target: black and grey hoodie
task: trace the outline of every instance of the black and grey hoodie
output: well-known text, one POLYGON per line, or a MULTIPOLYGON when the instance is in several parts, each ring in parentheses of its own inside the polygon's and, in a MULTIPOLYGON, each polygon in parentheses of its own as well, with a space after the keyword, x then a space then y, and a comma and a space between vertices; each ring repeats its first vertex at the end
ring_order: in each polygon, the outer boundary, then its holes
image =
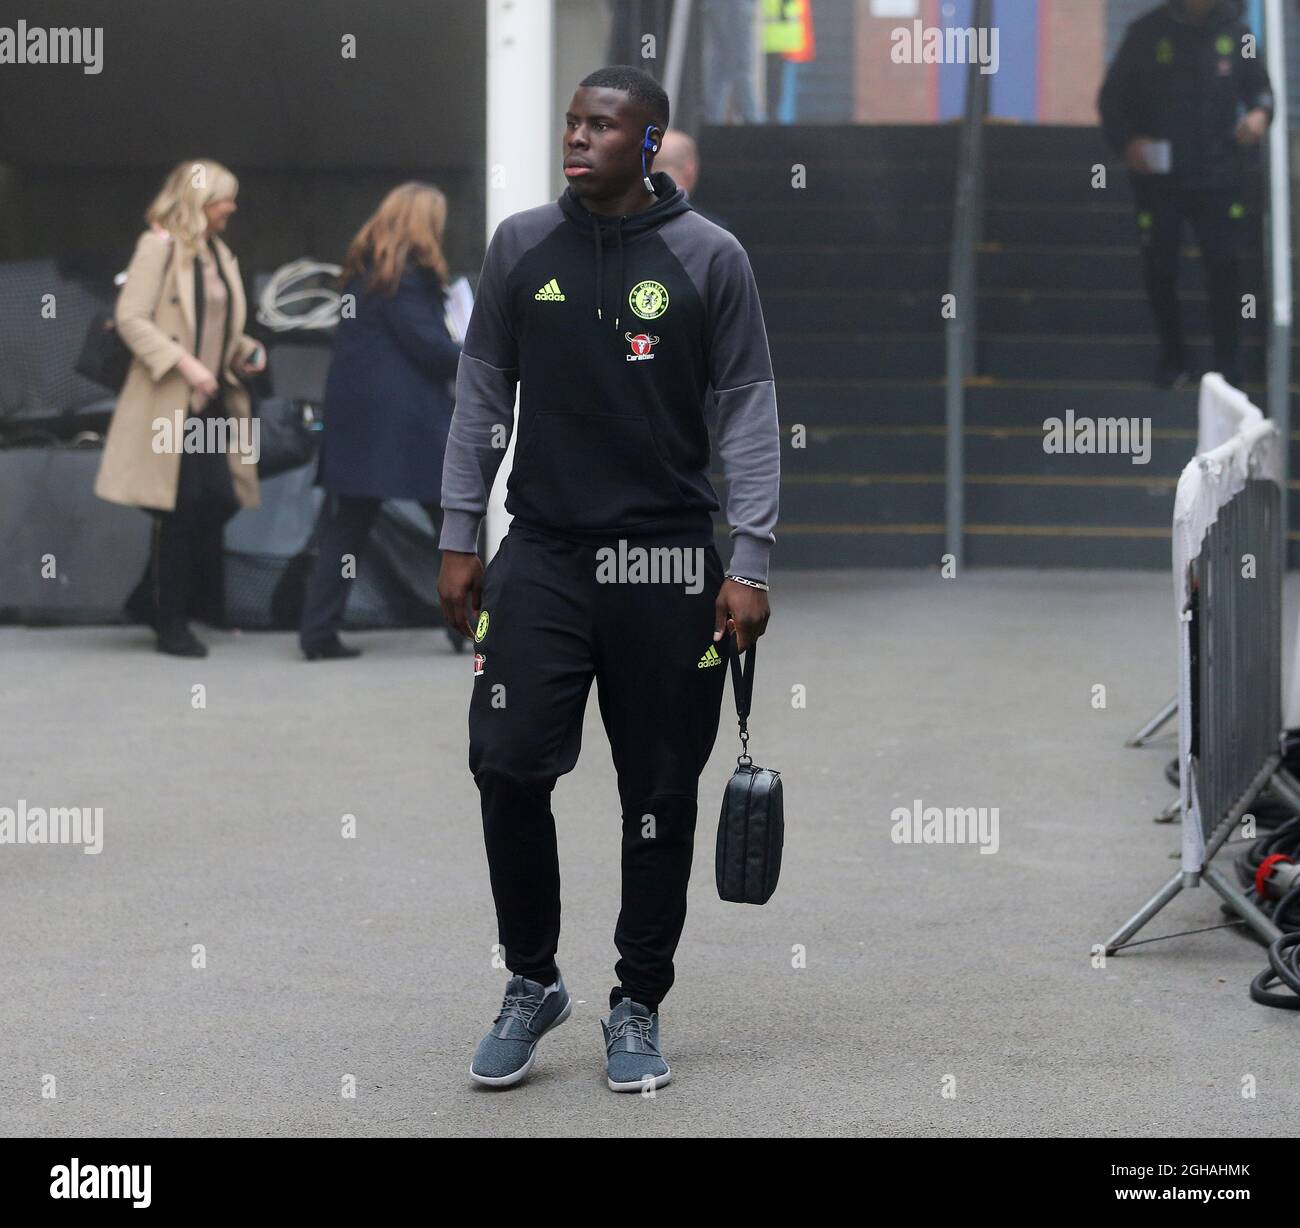
POLYGON ((704 412, 711 388, 716 398, 715 440, 729 486, 727 513, 734 539, 730 571, 765 580, 779 499, 779 433, 774 383, 758 292, 746 253, 734 236, 698 215, 667 173, 652 175, 658 202, 644 212, 615 218, 593 215, 568 188, 557 202, 512 215, 499 225, 489 244, 458 369, 456 399, 442 477, 442 548, 472 553, 492 484, 512 429, 516 382, 520 389, 519 427, 505 507, 521 524, 582 540, 659 533, 696 532, 707 542, 719 502, 709 481, 710 440, 704 412))

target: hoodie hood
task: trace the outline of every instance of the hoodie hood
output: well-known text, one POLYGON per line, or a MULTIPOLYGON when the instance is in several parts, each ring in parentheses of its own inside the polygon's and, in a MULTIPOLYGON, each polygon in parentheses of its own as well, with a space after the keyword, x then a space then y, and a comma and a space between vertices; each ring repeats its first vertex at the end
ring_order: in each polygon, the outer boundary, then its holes
POLYGON ((613 328, 620 328, 622 286, 624 278, 623 247, 625 237, 637 237, 655 231, 670 219, 692 209, 685 193, 666 172, 655 172, 649 177, 655 190, 656 204, 638 213, 619 216, 598 215, 587 209, 569 185, 557 201, 565 217, 570 223, 589 233, 593 244, 594 253, 597 317, 603 320, 603 299, 604 289, 603 264, 605 247, 610 244, 615 250, 620 301, 614 304, 613 328))

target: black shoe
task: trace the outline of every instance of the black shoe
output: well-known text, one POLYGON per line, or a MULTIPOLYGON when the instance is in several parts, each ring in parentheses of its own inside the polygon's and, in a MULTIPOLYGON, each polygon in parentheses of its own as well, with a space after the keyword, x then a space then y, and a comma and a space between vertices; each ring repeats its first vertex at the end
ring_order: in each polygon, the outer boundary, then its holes
POLYGON ((349 659, 359 657, 362 650, 345 645, 335 636, 314 646, 301 645, 304 656, 308 661, 323 660, 349 659))
POLYGON ((1194 385, 1194 377, 1184 362, 1162 359, 1157 365, 1153 380, 1154 386, 1161 389, 1182 390, 1194 385))
POLYGON ((197 639, 185 623, 159 631, 157 641, 157 651, 171 655, 194 658, 202 658, 208 656, 208 650, 204 644, 197 639))

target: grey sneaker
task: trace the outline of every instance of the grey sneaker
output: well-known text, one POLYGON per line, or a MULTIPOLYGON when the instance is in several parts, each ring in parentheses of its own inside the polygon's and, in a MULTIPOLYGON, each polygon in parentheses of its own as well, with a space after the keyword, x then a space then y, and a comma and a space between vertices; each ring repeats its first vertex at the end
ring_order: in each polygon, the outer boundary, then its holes
POLYGON ((572 1001, 560 975, 550 987, 515 975, 508 983, 501 1009, 491 1029, 477 1047, 470 1068, 470 1077, 480 1084, 499 1087, 510 1086, 523 1080, 532 1067, 538 1042, 544 1034, 567 1019, 571 1013, 572 1001))
POLYGON ((607 1080, 610 1090, 636 1092, 648 1087, 658 1088, 667 1084, 671 1078, 670 1068, 659 1052, 659 1017, 657 1012, 652 1015, 644 1005, 624 998, 601 1023, 607 1054, 607 1080))

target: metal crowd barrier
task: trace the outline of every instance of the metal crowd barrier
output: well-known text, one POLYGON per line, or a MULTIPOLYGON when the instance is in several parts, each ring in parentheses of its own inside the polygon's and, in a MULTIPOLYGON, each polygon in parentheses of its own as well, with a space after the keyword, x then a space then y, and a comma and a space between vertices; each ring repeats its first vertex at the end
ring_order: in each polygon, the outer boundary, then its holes
POLYGON ((1267 942, 1281 933, 1226 875, 1209 863, 1262 790, 1269 786, 1300 810, 1300 786, 1281 766, 1282 580, 1284 569, 1281 482, 1281 439, 1277 428, 1241 393, 1212 373, 1202 383, 1202 439, 1208 413, 1224 442, 1192 459, 1179 479, 1174 512, 1174 569, 1179 635, 1179 768, 1183 844, 1181 869, 1106 944, 1107 954, 1118 950, 1185 887, 1197 887, 1202 878, 1267 942))

